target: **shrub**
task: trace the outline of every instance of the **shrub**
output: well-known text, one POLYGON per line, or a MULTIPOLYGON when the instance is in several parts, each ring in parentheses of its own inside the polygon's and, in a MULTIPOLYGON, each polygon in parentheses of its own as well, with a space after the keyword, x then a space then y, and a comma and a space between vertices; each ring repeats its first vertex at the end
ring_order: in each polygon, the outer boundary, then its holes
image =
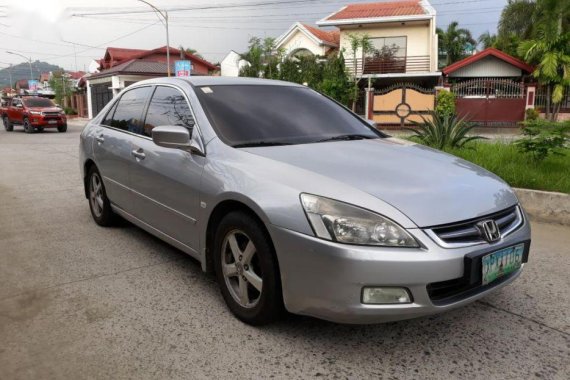
POLYGON ((456 114, 455 98, 455 94, 449 91, 442 90, 438 92, 437 96, 435 112, 440 116, 452 116, 456 114))
POLYGON ((460 119, 455 115, 442 115, 432 111, 431 120, 427 119, 422 116, 423 123, 413 123, 417 128, 406 128, 414 133, 411 139, 416 139, 424 144, 438 149, 451 148, 462 148, 468 142, 485 138, 481 136, 469 136, 467 135, 475 126, 467 124, 464 119, 460 119))
POLYGON ((541 161, 554 154, 563 155, 562 150, 570 141, 570 122, 553 122, 541 119, 535 119, 526 121, 522 130, 524 137, 514 143, 521 152, 527 154, 535 161, 541 161))
POLYGON ((535 109, 527 109, 525 113, 526 113, 525 121, 533 121, 539 119, 540 115, 539 111, 535 109))

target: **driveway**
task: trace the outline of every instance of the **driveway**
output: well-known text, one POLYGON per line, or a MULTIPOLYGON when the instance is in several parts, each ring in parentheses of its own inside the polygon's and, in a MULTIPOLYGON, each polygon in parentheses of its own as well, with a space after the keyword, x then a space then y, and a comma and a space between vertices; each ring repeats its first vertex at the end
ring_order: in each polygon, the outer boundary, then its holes
POLYGON ((446 314, 411 321, 369 326, 338 325, 306 317, 289 316, 277 324, 263 328, 255 328, 239 323, 226 309, 213 277, 202 273, 196 261, 126 222, 122 226, 104 229, 92 222, 79 175, 78 162, 78 141, 82 125, 76 121, 65 134, 55 132, 27 135, 18 126, 14 132, 0 131, 0 379, 157 378, 304 378, 471 379, 569 379, 570 372, 570 227, 534 223, 530 261, 518 281, 479 302, 446 314))

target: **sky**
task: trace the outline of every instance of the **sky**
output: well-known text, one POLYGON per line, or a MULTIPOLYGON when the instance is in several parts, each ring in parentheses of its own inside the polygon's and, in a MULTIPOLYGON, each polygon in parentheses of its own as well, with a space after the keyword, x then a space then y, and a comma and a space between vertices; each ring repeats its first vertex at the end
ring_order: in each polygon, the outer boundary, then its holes
MULTIPOLYGON (((69 70, 84 70, 92 60, 103 57, 105 46, 150 49, 166 45, 165 28, 149 6, 137 0, 0 0, 0 68, 23 62, 25 58, 5 52, 11 51, 32 59, 56 64, 69 70), (111 13, 115 14, 93 15, 95 13, 111 13)), ((149 0, 156 8, 169 10, 170 29, 170 46, 175 47, 182 46, 195 49, 207 59, 214 63, 221 61, 231 49, 241 53, 247 49, 248 41, 252 36, 267 37, 277 37, 283 33, 296 21, 312 24, 349 3, 372 2, 370 0, 149 0)), ((445 29, 451 21, 458 21, 462 27, 469 28, 475 38, 486 31, 495 32, 501 11, 508 0, 430 0, 438 13, 437 26, 445 29)))

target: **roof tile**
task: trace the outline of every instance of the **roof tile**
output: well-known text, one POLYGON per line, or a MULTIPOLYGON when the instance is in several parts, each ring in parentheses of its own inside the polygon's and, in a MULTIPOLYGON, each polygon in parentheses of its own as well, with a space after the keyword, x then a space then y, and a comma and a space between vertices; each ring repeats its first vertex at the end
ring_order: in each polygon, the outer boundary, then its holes
POLYGON ((373 18, 388 17, 403 16, 422 15, 427 14, 425 10, 421 5, 419 0, 405 0, 403 1, 397 1, 381 2, 357 4, 352 4, 345 7, 339 11, 325 19, 326 21, 373 18))

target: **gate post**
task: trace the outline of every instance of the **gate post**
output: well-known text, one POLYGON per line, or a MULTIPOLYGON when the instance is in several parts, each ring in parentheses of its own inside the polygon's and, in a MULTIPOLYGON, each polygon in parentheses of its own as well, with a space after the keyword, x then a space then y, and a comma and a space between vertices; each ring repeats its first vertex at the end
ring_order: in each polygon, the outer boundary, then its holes
POLYGON ((525 110, 532 109, 536 108, 535 107, 536 95, 536 89, 537 89, 536 85, 529 85, 526 90, 526 95, 525 110))
POLYGON ((373 108, 374 100, 374 89, 370 87, 366 89, 366 100, 365 104, 366 114, 366 118, 370 120, 373 120, 373 116, 374 112, 373 108))

